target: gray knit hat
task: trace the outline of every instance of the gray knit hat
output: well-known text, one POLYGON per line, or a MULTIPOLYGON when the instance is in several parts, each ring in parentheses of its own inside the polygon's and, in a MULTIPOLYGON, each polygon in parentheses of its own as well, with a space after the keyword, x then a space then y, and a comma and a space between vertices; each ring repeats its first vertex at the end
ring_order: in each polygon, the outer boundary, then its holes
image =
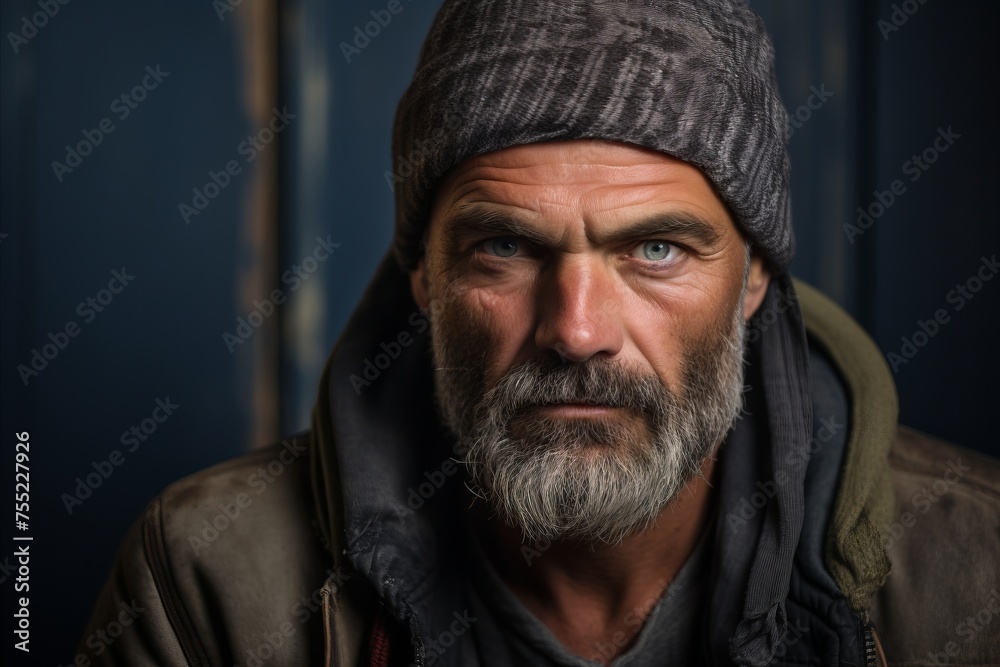
POLYGON ((701 168, 776 273, 785 271, 793 253, 789 189, 789 163, 785 148, 786 112, 779 98, 773 67, 773 48, 760 18, 742 2, 731 0, 582 1, 578 0, 457 0, 444 3, 425 43, 414 79, 398 106, 393 139, 394 162, 390 182, 396 197, 395 252, 404 269, 412 268, 422 254, 421 246, 434 189, 446 173, 469 157, 516 145, 563 139, 596 138, 625 142, 667 153, 701 168))

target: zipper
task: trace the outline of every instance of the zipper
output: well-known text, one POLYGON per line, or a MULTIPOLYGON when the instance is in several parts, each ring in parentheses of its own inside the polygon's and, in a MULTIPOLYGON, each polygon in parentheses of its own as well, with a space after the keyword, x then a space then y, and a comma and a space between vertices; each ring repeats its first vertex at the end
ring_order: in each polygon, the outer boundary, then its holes
POLYGON ((874 627, 871 621, 866 621, 863 627, 863 636, 865 667, 879 667, 879 655, 878 644, 875 635, 874 627))

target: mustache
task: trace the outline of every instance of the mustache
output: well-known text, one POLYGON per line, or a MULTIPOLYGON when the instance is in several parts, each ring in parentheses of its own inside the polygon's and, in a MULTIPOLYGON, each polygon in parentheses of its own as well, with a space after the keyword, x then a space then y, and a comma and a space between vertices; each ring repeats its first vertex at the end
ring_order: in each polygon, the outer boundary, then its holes
POLYGON ((565 404, 577 404, 623 408, 649 414, 661 414, 664 405, 676 404, 678 400, 652 371, 643 371, 606 358, 592 358, 582 362, 566 362, 555 356, 533 358, 509 369, 496 385, 485 394, 481 403, 483 409, 499 409, 508 416, 539 406, 565 404))

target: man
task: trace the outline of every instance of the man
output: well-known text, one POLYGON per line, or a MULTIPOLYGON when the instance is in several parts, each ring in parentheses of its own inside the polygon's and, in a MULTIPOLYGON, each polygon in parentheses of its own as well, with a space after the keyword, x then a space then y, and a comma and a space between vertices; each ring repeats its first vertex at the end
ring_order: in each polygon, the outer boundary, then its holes
POLYGON ((327 363, 310 433, 182 480, 160 495, 126 539, 85 638, 121 617, 131 624, 95 658, 105 664, 556 665, 759 665, 996 664, 1000 659, 1000 596, 995 566, 1000 550, 1000 474, 994 462, 897 428, 894 389, 881 354, 846 314, 786 273, 792 253, 784 113, 774 86, 772 49, 760 21, 741 3, 725 0, 584 3, 454 0, 440 11, 397 115, 395 153, 412 171, 398 178, 395 253, 384 262, 327 363), (361 380, 355 371, 367 361, 383 369, 376 380, 361 380), (918 498, 934 493, 935 511, 918 513, 918 498), (921 539, 905 539, 919 520, 921 539))

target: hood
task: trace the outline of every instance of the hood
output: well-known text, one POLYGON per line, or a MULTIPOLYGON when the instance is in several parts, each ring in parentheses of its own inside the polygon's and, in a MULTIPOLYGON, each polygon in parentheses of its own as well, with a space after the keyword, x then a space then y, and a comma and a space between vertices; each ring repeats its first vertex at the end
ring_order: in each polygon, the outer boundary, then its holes
MULTIPOLYGON (((889 570, 879 530, 891 517, 887 456, 896 424, 895 392, 882 355, 859 327, 834 304, 801 282, 778 281, 764 308, 802 310, 809 333, 814 438, 801 447, 802 460, 781 460, 769 445, 771 426, 765 417, 775 392, 748 391, 748 409, 721 450, 720 508, 715 534, 710 622, 704 642, 714 664, 762 664, 753 647, 732 640, 747 613, 753 569, 759 559, 768 516, 782 509, 775 498, 790 492, 805 497, 793 544, 771 551, 780 555, 777 578, 787 600, 779 607, 790 629, 803 622, 815 630, 811 645, 861 650, 859 625, 889 570), (770 494, 768 483, 780 479, 782 473, 794 472, 770 494)), ((393 616, 410 628, 415 655, 464 608, 458 530, 455 525, 461 488, 452 440, 437 420, 427 331, 430 324, 410 296, 409 276, 387 255, 327 361, 313 417, 312 476, 320 527, 336 564, 351 567, 367 580, 393 616)), ((807 650, 808 641, 791 651, 783 629, 768 649, 780 657, 807 650)), ((752 362, 746 380, 753 388, 766 382, 752 362)), ((766 313, 749 329, 767 327, 766 313)))

